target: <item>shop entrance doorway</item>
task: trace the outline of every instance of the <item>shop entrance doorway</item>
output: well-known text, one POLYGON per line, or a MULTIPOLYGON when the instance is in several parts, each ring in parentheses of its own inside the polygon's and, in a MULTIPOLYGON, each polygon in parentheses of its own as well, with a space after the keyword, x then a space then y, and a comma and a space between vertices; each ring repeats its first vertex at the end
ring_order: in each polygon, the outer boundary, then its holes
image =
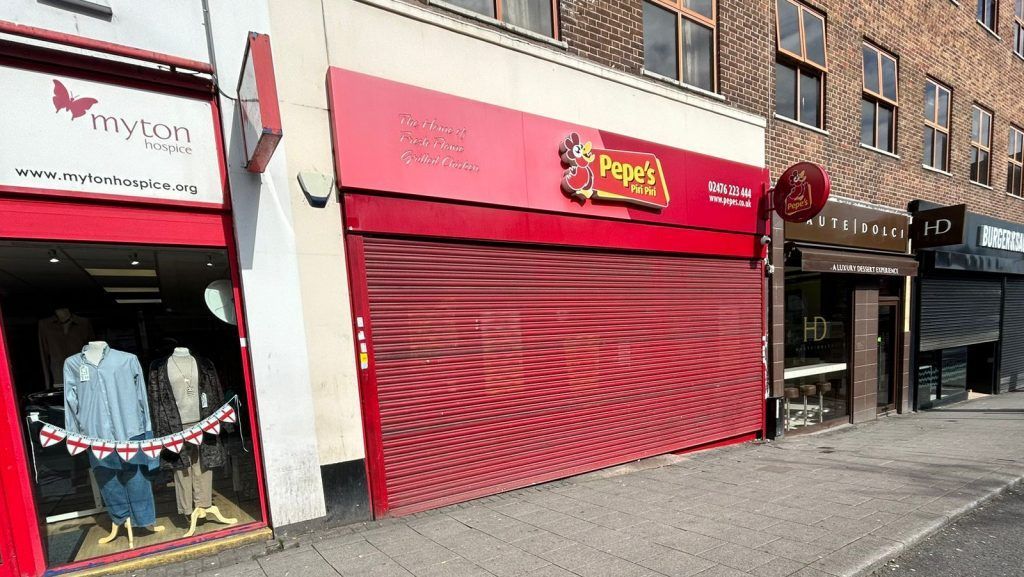
POLYGON ((898 324, 899 314, 899 300, 880 299, 878 315, 877 351, 877 409, 879 413, 885 413, 895 409, 897 402, 897 398, 899 367, 899 329, 898 324))

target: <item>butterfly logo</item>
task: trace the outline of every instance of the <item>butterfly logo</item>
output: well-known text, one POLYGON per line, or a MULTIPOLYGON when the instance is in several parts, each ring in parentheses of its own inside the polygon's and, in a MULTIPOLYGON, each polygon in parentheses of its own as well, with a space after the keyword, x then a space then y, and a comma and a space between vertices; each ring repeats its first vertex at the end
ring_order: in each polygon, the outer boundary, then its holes
POLYGON ((94 98, 76 98, 70 92, 60 81, 54 79, 54 92, 52 100, 55 107, 55 111, 59 113, 62 110, 68 110, 71 114, 72 120, 82 116, 94 105, 99 101, 94 98))

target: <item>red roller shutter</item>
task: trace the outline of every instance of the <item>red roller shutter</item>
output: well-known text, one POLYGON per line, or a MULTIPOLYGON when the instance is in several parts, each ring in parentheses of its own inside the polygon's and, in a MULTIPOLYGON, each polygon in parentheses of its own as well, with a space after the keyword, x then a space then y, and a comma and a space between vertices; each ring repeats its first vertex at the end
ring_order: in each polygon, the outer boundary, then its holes
POLYGON ((649 456, 759 431, 762 411, 762 276, 757 262, 463 243, 366 238, 364 242, 366 278, 372 328, 388 508, 392 514, 408 513, 649 456))

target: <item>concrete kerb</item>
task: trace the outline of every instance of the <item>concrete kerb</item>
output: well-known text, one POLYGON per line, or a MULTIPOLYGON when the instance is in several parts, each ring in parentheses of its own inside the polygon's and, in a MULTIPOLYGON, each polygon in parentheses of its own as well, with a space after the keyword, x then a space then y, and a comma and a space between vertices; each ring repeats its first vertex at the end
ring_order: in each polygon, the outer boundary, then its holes
MULTIPOLYGON (((898 556, 939 531, 960 517, 972 511, 987 502, 1022 483, 1024 476, 1019 476, 1001 487, 991 491, 946 515, 939 515, 943 521, 909 533, 904 539, 889 538, 897 543, 895 550, 890 554, 882 555, 866 560, 862 566, 852 573, 839 575, 836 577, 862 577, 870 575, 886 564, 889 560, 898 556)), ((828 572, 827 568, 821 568, 822 571, 828 572)))

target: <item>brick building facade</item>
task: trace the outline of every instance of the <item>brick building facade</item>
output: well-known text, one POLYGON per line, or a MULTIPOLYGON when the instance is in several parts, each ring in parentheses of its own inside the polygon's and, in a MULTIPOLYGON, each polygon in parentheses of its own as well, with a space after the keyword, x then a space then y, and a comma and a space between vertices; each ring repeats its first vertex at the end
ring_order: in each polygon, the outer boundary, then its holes
MULTIPOLYGON (((946 0, 932 0, 918 3, 886 3, 874 1, 826 1, 809 4, 826 16, 828 69, 826 84, 824 134, 769 116, 767 148, 769 165, 774 175, 796 160, 809 160, 826 165, 832 177, 834 194, 894 207, 906 207, 911 200, 922 198, 949 205, 964 203, 973 211, 1008 220, 1024 218, 1024 200, 1006 195, 1007 137, 1011 125, 1024 126, 1024 102, 1020 97, 1020 87, 1024 85, 1024 60, 1013 53, 1013 3, 1001 3, 995 33, 975 20, 975 0, 957 3, 946 0), (895 158, 860 146, 862 79, 862 43, 867 40, 898 58, 899 86, 895 158), (949 174, 923 169, 924 94, 926 78, 935 79, 952 90, 949 174), (992 139, 992 178, 988 188, 970 182, 971 107, 976 103, 994 112, 992 139)), ((761 30, 775 29, 773 20, 762 21, 761 30)), ((771 96, 774 110, 775 86, 773 82, 771 96)))
MULTIPOLYGON (((911 200, 922 199, 942 205, 966 204, 971 212, 1009 221, 1024 221, 1024 199, 1007 193, 1007 143, 1012 126, 1024 127, 1024 106, 1017 94, 1024 83, 1024 38, 1014 4, 982 0, 930 0, 920 3, 885 3, 874 0, 811 1, 781 0, 789 7, 823 22, 822 63, 796 67, 810 72, 822 85, 818 118, 809 125, 780 116, 778 62, 795 62, 779 45, 777 0, 560 0, 552 4, 557 15, 549 39, 506 23, 500 25, 514 37, 621 72, 766 118, 765 163, 774 177, 798 160, 824 165, 831 175, 834 196, 905 212, 911 200), (700 90, 682 79, 686 48, 679 48, 678 76, 660 73, 645 35, 645 14, 650 5, 682 14, 680 22, 700 20, 702 13, 715 28, 715 69, 711 90, 700 90), (925 123, 925 88, 928 81, 950 90, 946 152, 937 170, 924 166, 926 134, 935 134, 925 123), (892 143, 875 147, 862 144, 862 103, 865 99, 894 112, 892 143), (972 115, 976 108, 991 113, 989 176, 972 183, 972 115), (880 55, 878 63, 895 62, 895 94, 873 94, 865 87, 863 53, 865 44, 880 55)), ((854 421, 874 418, 875 354, 864 342, 876 340, 877 285, 863 277, 852 301, 853 349, 864 356, 850 372, 850 412, 854 421)), ((775 221, 771 258, 778 271, 773 277, 770 316, 773 338, 770 344, 771 395, 784 396, 785 282, 786 245, 781 221, 775 221)), ((911 326, 913 285, 905 279, 896 292, 901 295, 897 411, 912 408, 911 326)), ((460 18, 495 23, 464 10, 491 3, 472 0, 409 2, 449 14, 454 10, 460 18)))
MULTIPOLYGON (((774 176, 796 161, 807 160, 826 166, 832 178, 833 194, 906 211, 911 200, 923 199, 942 205, 966 204, 970 211, 1018 223, 1024 220, 1024 199, 1007 193, 1008 139, 1012 127, 1024 124, 1024 105, 1019 97, 1019 87, 1024 85, 1024 60, 1014 54, 1015 20, 1012 3, 1002 5, 991 30, 977 19, 975 0, 960 3, 938 0, 924 3, 889 3, 848 1, 805 4, 825 17, 827 32, 827 68, 821 129, 799 125, 776 114, 777 82, 771 82, 767 140, 767 163, 774 176), (898 61, 898 90, 894 155, 861 144, 862 101, 865 92, 862 49, 865 43, 884 51, 898 61), (925 164, 925 87, 929 80, 950 89, 948 166, 946 171, 931 170, 925 164), (991 112, 991 175, 987 185, 971 182, 972 109, 978 106, 991 112)), ((875 341, 878 291, 870 279, 861 279, 853 308, 857 365, 851 375, 852 421, 874 419, 877 353, 864 345, 865 340, 875 341)), ((773 278, 772 319, 773 395, 784 396, 786 288, 780 266, 773 278)), ((911 321, 907 318, 900 344, 902 355, 898 410, 910 410, 914 380, 911 321)), ((781 222, 776 219, 772 262, 785 264, 786 254, 781 222)), ((774 13, 771 6, 772 18, 761 23, 760 29, 772 30, 773 60, 777 60, 774 13)), ((911 297, 915 294, 909 281, 902 290, 907 317, 912 316, 911 297)))

